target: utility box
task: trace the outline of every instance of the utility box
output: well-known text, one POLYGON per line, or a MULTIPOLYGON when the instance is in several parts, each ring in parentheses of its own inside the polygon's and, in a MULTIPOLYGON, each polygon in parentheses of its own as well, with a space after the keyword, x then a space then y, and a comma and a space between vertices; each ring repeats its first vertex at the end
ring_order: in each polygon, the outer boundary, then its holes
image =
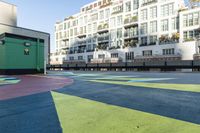
POLYGON ((0 74, 26 74, 39 73, 43 73, 44 71, 44 67, 45 53, 44 55, 45 47, 44 39, 37 38, 19 35, 9 33, 5 33, 0 35, 0 74))

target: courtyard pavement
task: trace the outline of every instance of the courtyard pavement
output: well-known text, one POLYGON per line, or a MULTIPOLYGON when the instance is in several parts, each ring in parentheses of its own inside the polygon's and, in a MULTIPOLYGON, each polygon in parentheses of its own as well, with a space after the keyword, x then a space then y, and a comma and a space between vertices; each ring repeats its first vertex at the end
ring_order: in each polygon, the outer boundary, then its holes
POLYGON ((49 71, 47 76, 37 75, 9 76, 0 76, 0 133, 62 133, 100 133, 104 132, 111 133, 166 133, 185 133, 189 132, 196 133, 200 132, 200 74, 196 73, 154 73, 146 72, 142 73, 134 72, 78 72, 56 71, 49 71))

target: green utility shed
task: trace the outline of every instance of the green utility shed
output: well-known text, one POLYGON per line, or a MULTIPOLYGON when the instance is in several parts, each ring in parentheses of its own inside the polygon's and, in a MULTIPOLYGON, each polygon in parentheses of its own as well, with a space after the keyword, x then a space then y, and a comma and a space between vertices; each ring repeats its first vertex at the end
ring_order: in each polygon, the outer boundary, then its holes
POLYGON ((15 34, 5 33, 0 35, 0 74, 25 74, 36 73, 40 73, 44 72, 44 40, 39 38, 35 38, 26 36, 17 35, 15 34))

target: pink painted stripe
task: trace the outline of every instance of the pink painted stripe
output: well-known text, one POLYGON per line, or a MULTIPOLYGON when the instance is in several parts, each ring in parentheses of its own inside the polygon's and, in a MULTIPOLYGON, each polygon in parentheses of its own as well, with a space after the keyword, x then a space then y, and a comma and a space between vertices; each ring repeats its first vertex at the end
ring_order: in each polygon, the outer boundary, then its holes
POLYGON ((41 76, 37 76, 27 75, 25 76, 15 76, 16 78, 21 79, 21 82, 20 82, 16 84, 1 86, 0 87, 0 100, 5 100, 19 97, 24 96, 40 93, 58 89, 62 88, 65 86, 69 85, 73 83, 73 79, 71 79, 63 77, 55 77, 41 76))

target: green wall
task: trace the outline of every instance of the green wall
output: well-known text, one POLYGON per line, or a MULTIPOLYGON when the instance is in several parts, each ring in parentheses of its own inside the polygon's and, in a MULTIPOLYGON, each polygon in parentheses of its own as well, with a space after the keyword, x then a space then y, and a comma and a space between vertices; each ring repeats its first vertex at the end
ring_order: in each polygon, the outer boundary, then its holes
POLYGON ((40 42, 38 38, 37 41, 22 39, 13 38, 9 37, 5 37, 4 40, 5 40, 5 44, 4 45, 0 45, 0 69, 36 69, 41 70, 39 69, 44 69, 44 42, 40 42), (24 52, 25 48, 29 50, 29 55, 25 55, 24 52), (32 44, 29 46, 25 46, 24 43, 26 43, 24 42, 32 44))

